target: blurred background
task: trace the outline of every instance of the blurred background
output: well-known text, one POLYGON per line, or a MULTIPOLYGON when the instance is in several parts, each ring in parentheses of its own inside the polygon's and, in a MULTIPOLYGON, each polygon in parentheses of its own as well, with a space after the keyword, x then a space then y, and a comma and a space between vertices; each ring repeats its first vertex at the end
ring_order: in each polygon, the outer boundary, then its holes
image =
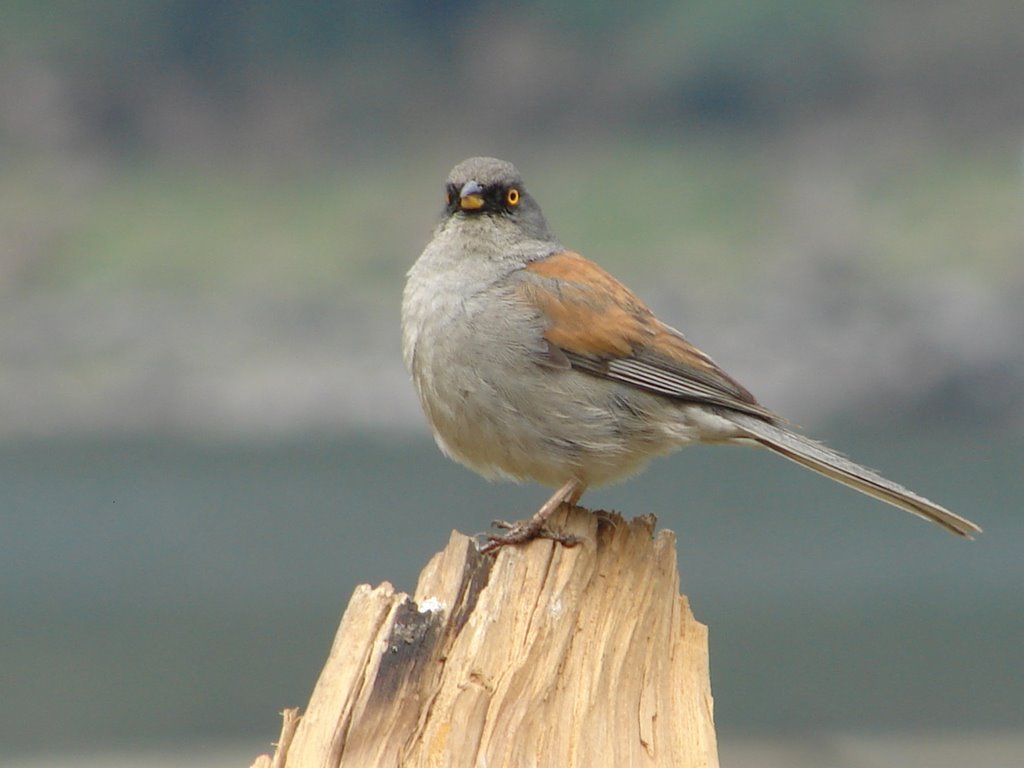
POLYGON ((970 544, 755 450, 697 447, 658 462, 642 478, 586 496, 588 505, 651 514, 678 533, 684 591, 711 632, 712 676, 723 765, 1019 765, 1024 748, 1024 135, 1024 6, 1014 0, 849 3, 827 0, 610 3, 575 0, 541 3, 133 0, 7 0, 0 12, 0 763, 7 765, 246 765, 278 735, 280 709, 305 704, 353 587, 388 579, 406 591, 452 529, 481 532, 492 518, 526 516, 548 495, 540 487, 491 485, 443 458, 433 445, 400 360, 398 316, 403 276, 431 234, 449 168, 467 155, 491 154, 515 161, 562 241, 608 267, 769 405, 832 445, 981 523, 987 533, 970 544))

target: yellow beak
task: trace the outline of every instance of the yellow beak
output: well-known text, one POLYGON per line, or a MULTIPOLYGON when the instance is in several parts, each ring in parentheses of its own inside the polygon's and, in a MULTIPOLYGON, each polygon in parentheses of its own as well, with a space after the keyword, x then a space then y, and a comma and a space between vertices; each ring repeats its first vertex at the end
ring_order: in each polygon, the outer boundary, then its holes
POLYGON ((483 188, 477 181, 468 181, 461 189, 459 194, 460 198, 459 204, 462 210, 477 210, 484 207, 483 188))

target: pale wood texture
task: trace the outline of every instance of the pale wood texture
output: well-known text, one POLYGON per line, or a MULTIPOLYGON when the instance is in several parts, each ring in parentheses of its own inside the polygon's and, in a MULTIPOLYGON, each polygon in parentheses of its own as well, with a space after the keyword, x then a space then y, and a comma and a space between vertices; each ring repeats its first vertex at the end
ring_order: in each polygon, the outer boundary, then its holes
POLYGON ((263 755, 254 765, 300 768, 347 766, 356 768, 515 767, 600 768, 718 766, 709 677, 706 627, 695 620, 685 597, 680 596, 674 535, 666 530, 654 537, 654 518, 639 518, 627 523, 617 515, 562 508, 552 519, 552 527, 582 536, 586 541, 572 549, 544 540, 502 549, 496 557, 480 556, 474 541, 456 532, 423 571, 413 599, 386 583, 374 589, 364 584, 355 590, 308 706, 296 729, 290 709, 274 759, 263 755))

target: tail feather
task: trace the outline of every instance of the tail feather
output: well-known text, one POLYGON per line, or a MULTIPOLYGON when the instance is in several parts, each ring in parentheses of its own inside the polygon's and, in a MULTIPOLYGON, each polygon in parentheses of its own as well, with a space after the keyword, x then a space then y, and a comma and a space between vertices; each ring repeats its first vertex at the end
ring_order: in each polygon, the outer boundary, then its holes
POLYGON ((967 538, 973 538, 972 533, 981 533, 981 528, 974 523, 850 460, 822 444, 779 426, 750 415, 730 412, 729 418, 751 439, 794 462, 868 495, 935 523, 955 534, 967 538))

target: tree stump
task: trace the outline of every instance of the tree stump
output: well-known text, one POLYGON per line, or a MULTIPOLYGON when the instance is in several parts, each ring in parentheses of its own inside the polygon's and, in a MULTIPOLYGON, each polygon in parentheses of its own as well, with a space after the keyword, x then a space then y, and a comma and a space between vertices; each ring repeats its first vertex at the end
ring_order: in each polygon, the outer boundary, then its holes
POLYGON ((275 755, 258 757, 253 768, 372 767, 501 767, 604 768, 718 765, 710 686, 706 627, 696 621, 679 589, 674 534, 666 530, 655 536, 652 515, 627 522, 615 514, 562 508, 551 521, 553 527, 585 538, 573 549, 545 540, 501 549, 495 557, 479 555, 475 541, 456 532, 422 572, 413 599, 385 582, 375 589, 363 584, 355 590, 304 715, 288 709, 275 755))

